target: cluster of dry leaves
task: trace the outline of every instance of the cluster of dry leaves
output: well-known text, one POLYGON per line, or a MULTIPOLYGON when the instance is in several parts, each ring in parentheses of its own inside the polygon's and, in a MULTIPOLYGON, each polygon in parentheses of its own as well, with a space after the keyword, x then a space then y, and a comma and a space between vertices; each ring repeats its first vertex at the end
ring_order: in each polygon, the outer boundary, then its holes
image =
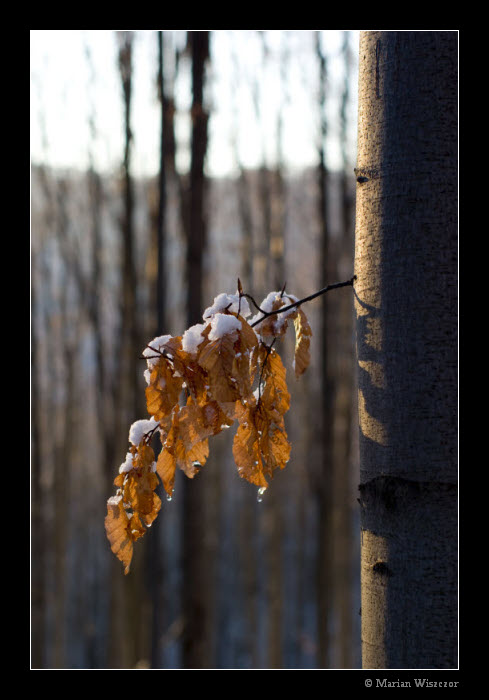
POLYGON ((193 353, 183 350, 182 337, 165 336, 166 342, 155 347, 149 343, 150 357, 146 393, 147 409, 156 426, 143 435, 139 443, 132 445, 128 454, 130 468, 120 471, 114 482, 118 492, 107 501, 106 531, 112 550, 122 563, 127 575, 131 562, 134 542, 143 536, 157 516, 162 502, 155 491, 160 479, 168 497, 172 495, 177 467, 192 479, 205 463, 209 454, 208 438, 239 422, 233 445, 233 454, 240 476, 262 489, 266 488, 275 470, 283 468, 289 459, 290 449, 283 418, 291 403, 286 383, 286 370, 279 355, 273 347, 274 339, 284 335, 290 321, 294 322, 296 337, 294 368, 297 378, 307 369, 310 359, 309 348, 311 329, 302 308, 298 306, 280 317, 280 309, 286 309, 296 299, 278 292, 270 310, 251 326, 241 314, 241 288, 237 312, 225 307, 219 312, 237 318, 228 325, 231 330, 215 338, 211 332, 211 318, 205 318, 206 324, 201 332, 202 340, 193 353), (156 461, 150 442, 156 431, 160 436, 162 448, 156 461))

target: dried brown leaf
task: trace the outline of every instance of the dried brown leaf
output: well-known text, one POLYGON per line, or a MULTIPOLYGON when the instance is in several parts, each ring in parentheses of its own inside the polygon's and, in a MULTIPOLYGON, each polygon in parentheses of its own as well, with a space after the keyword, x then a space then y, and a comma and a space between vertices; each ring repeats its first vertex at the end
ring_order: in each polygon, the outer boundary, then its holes
POLYGON ((124 572, 126 575, 129 571, 133 552, 133 540, 130 533, 129 524, 129 519, 123 505, 122 496, 109 498, 107 505, 107 515, 105 518, 105 526, 106 532, 112 551, 122 563, 125 567, 124 572))
POLYGON ((175 370, 168 359, 162 358, 157 363, 151 372, 150 377, 150 382, 146 390, 146 400, 148 413, 159 421, 170 415, 173 409, 178 403, 184 379, 180 376, 175 376, 175 370))
POLYGON ((310 353, 309 349, 310 343, 310 338, 313 334, 306 316, 302 308, 299 308, 298 313, 294 320, 294 324, 296 333, 296 341, 295 350, 294 367, 296 378, 300 377, 306 370, 310 363, 310 353))
POLYGON ((129 504, 133 511, 139 514, 145 524, 150 525, 156 517, 159 511, 161 504, 161 500, 154 492, 158 484, 158 479, 156 475, 152 470, 152 466, 154 462, 154 452, 152 448, 146 445, 141 444, 133 461, 134 465, 133 469, 127 473, 123 488, 124 503, 129 504))
POLYGON ((261 394, 261 401, 267 406, 268 410, 275 409, 282 415, 289 410, 290 404, 290 394, 287 387, 286 380, 286 370, 279 354, 272 348, 264 361, 262 380, 265 384, 261 394))
POLYGON ((157 462, 157 472, 163 484, 166 493, 171 497, 173 492, 174 486, 176 466, 176 460, 174 455, 167 449, 163 448, 159 454, 157 462))
POLYGON ((198 357, 198 364, 207 372, 208 378, 209 393, 213 399, 219 402, 232 402, 238 400, 240 395, 236 379, 233 375, 233 364, 235 357, 234 343, 236 338, 236 333, 230 333, 224 335, 220 338, 210 342, 202 349, 198 357))
POLYGON ((237 407, 239 425, 233 445, 233 454, 241 477, 258 486, 266 488, 268 484, 265 476, 272 477, 275 469, 284 467, 290 457, 290 447, 285 430, 283 419, 276 410, 269 411, 264 403, 260 402, 252 405, 237 407))

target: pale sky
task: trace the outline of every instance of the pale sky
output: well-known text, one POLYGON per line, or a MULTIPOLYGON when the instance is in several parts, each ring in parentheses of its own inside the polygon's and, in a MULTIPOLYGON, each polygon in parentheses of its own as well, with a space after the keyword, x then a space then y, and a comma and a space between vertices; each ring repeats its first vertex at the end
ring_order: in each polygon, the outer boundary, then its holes
MULTIPOLYGON (((211 33, 211 57, 207 93, 211 113, 206 171, 211 175, 222 176, 232 172, 235 164, 232 146, 233 137, 237 135, 240 158, 244 166, 255 167, 261 164, 264 155, 271 164, 277 152, 277 118, 280 110, 283 121, 283 152, 286 166, 299 168, 317 163, 318 110, 317 106, 318 70, 313 41, 313 30, 264 30, 269 57, 264 62, 261 42, 256 32, 249 30, 218 30, 211 33), (252 98, 255 87, 261 111, 258 115, 252 98), (281 65, 285 65, 286 79, 280 69, 281 65)), ((54 166, 86 168, 90 148, 96 167, 102 171, 119 168, 123 151, 123 115, 120 79, 117 68, 117 46, 114 30, 31 30, 31 158, 34 163, 42 161, 54 166), (90 137, 89 118, 91 113, 94 117, 97 134, 95 141, 90 137), (85 51, 88 46, 91 63, 85 51)), ((137 30, 134 48, 134 65, 132 122, 134 134, 133 169, 138 176, 157 174, 159 154, 159 108, 155 85, 157 65, 157 43, 155 30, 137 30)), ((337 137, 338 100, 343 88, 343 60, 340 54, 342 31, 322 31, 322 41, 329 58, 329 114, 330 132, 327 144, 327 156, 330 167, 339 167, 341 163, 337 137)), ((176 128, 178 141, 181 146, 178 165, 185 170, 188 165, 189 118, 185 113, 191 99, 189 74, 181 70, 176 87, 177 117, 176 128)), ((350 150, 353 156, 355 147, 358 31, 353 30, 350 43, 353 59, 351 71, 350 150)), ((185 42, 185 31, 172 31, 175 41, 185 42)))

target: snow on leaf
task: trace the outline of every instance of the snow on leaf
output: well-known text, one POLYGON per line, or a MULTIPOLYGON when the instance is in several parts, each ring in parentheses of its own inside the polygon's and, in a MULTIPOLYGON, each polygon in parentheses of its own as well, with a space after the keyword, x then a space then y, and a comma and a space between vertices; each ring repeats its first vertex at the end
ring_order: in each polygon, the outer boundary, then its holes
MULTIPOLYGON (((296 317, 297 310, 294 308, 277 314, 266 316, 259 312, 252 318, 250 322, 258 334, 263 337, 280 337, 284 335, 288 326, 288 321, 296 317)), ((268 313, 274 312, 295 302, 298 299, 292 295, 283 295, 282 292, 275 291, 268 294, 266 298, 261 303, 259 308, 268 313)))
MULTIPOLYGON (((131 425, 129 433, 129 442, 136 446, 139 445, 144 436, 153 431, 158 427, 158 422, 153 417, 148 420, 138 420, 131 425)), ((124 467, 123 471, 128 471, 133 467, 131 459, 130 467, 128 460, 130 453, 128 453, 125 464, 120 467, 124 467)))
POLYGON ((228 311, 237 314, 239 310, 241 316, 246 317, 251 314, 250 308, 246 298, 240 298, 239 288, 238 293, 233 295, 222 293, 215 297, 213 304, 211 307, 206 308, 203 315, 204 320, 207 320, 217 313, 228 311))
POLYGON ((219 340, 224 336, 233 334, 233 332, 241 329, 241 322, 235 315, 224 313, 217 313, 212 317, 211 324, 211 329, 208 337, 210 341, 219 340))
POLYGON ((182 337, 182 350, 190 355, 196 355, 199 345, 204 341, 204 337, 202 334, 208 324, 195 324, 185 331, 182 337))

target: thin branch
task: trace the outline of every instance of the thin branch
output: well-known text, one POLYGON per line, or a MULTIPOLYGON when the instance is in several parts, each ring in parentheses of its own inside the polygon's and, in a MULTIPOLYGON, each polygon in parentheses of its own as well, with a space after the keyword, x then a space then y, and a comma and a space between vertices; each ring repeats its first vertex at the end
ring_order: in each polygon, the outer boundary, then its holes
POLYGON ((143 435, 143 440, 148 446, 152 438, 155 433, 160 431, 160 426, 159 422, 156 426, 149 431, 143 435))
POLYGON ((251 295, 244 293, 240 294, 250 300, 258 311, 263 314, 263 317, 250 324, 253 328, 265 318, 285 312, 298 307, 304 303, 310 301, 331 290, 347 286, 353 286, 353 283, 356 278, 355 274, 350 280, 343 282, 328 285, 320 290, 310 295, 288 305, 280 308, 274 311, 266 311, 260 308, 260 307, 251 295))
POLYGON ((147 344, 145 349, 149 349, 159 354, 152 356, 146 355, 142 355, 137 359, 142 359, 146 360, 151 359, 159 359, 163 357, 173 362, 174 357, 168 354, 166 350, 161 350, 152 346, 149 344, 147 344))

